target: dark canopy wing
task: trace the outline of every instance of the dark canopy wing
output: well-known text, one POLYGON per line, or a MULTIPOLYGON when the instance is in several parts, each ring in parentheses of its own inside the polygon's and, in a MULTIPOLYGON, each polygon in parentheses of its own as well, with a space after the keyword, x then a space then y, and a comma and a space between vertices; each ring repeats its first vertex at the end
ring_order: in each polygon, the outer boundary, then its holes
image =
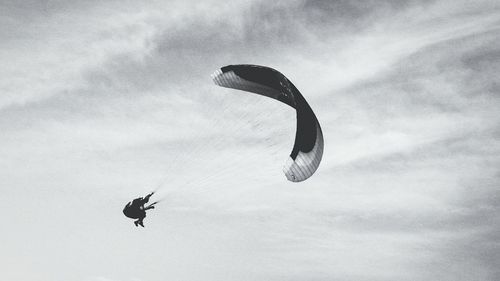
POLYGON ((296 182, 303 181, 311 176, 317 169, 322 158, 324 144, 322 131, 319 123, 314 113, 302 95, 292 83, 281 73, 271 68, 262 66, 252 65, 228 65, 215 72, 212 76, 214 82, 218 85, 224 87, 237 89, 255 93, 269 97, 280 101, 296 109, 297 126, 294 146, 290 155, 283 168, 284 173, 288 180, 296 182))

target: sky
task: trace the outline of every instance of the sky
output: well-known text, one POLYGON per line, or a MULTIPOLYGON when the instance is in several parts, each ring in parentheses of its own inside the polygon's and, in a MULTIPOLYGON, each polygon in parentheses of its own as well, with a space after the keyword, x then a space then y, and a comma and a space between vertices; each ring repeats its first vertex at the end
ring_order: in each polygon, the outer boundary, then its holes
POLYGON ((0 5, 0 206, 4 222, 0 235, 0 272, 2 280, 31 281, 286 280, 500 280, 500 243, 500 3, 496 1, 435 1, 249 0, 217 1, 67 1, 1 0, 0 5), (295 112, 281 103, 251 94, 215 86, 209 76, 221 66, 244 63, 265 65, 283 72, 305 96, 321 123, 325 140, 323 160, 315 175, 301 183, 288 182, 281 171, 294 143, 295 112), (156 189, 157 208, 148 212, 144 228, 137 228, 121 213, 125 203, 156 189))

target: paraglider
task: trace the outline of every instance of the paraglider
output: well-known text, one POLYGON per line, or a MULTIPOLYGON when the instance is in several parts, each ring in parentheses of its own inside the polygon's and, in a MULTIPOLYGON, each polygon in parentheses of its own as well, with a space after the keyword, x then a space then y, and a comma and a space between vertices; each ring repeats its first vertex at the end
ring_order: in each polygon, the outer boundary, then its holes
POLYGON ((322 158, 324 145, 322 130, 316 116, 305 99, 295 86, 282 74, 276 70, 268 67, 253 65, 228 65, 216 71, 212 76, 214 83, 220 86, 230 88, 246 91, 266 96, 280 101, 292 107, 296 110, 296 119, 297 123, 295 141, 292 151, 283 168, 283 171, 287 179, 294 182, 300 182, 305 180, 312 176, 318 168, 322 158))
POLYGON ((155 193, 153 192, 146 196, 137 198, 132 201, 127 203, 123 210, 124 215, 130 218, 135 219, 134 223, 136 227, 140 224, 143 228, 144 227, 143 220, 146 216, 146 211, 150 209, 154 209, 155 207, 154 205, 158 203, 159 202, 155 202, 147 206, 144 205, 149 201, 150 197, 155 193))
MULTIPOLYGON (((216 71, 212 76, 214 83, 219 86, 241 90, 258 94, 280 101, 295 109, 296 113, 296 130, 294 146, 283 168, 283 172, 288 180, 294 182, 300 182, 305 180, 312 176, 318 168, 322 159, 324 147, 323 133, 319 122, 315 114, 303 96, 290 80, 277 70, 268 67, 255 65, 228 65, 216 71)), ((140 225, 144 227, 143 221, 146 216, 146 211, 155 208, 156 202, 145 206, 154 192, 146 196, 137 198, 132 201, 127 203, 123 210, 124 215, 130 218, 135 219, 134 223, 136 227, 140 225)))

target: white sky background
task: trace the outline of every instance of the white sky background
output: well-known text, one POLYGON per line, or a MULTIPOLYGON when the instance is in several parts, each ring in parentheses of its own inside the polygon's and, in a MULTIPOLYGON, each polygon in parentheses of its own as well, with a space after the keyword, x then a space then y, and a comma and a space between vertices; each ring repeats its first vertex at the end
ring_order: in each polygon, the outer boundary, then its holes
POLYGON ((3 216, 0 247, 1 280, 127 281, 186 280, 500 280, 500 243, 500 113, 500 4, 496 1, 224 1, 38 1, 2 1, 0 5, 0 204, 3 216), (295 125, 294 111, 277 102, 212 85, 210 74, 221 66, 242 63, 262 64, 276 68, 293 81, 315 110, 325 135, 325 153, 320 168, 312 178, 300 184, 288 183, 280 170, 293 145, 295 125), (145 219, 146 228, 138 229, 120 213, 126 202, 163 184, 156 197, 166 198, 145 219))

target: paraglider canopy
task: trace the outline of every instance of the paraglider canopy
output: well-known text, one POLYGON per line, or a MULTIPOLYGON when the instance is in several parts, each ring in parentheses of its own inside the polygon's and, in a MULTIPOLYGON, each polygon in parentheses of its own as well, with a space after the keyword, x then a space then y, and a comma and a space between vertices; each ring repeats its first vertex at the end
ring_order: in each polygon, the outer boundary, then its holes
POLYGON ((296 118, 297 126, 294 146, 291 153, 284 166, 283 171, 287 179, 294 182, 301 182, 313 175, 319 166, 323 154, 324 142, 321 127, 313 111, 305 99, 295 86, 282 74, 276 70, 268 67, 255 65, 228 65, 216 71, 212 76, 214 83, 223 87, 232 88, 255 93, 269 97, 280 101, 296 109, 296 118))

